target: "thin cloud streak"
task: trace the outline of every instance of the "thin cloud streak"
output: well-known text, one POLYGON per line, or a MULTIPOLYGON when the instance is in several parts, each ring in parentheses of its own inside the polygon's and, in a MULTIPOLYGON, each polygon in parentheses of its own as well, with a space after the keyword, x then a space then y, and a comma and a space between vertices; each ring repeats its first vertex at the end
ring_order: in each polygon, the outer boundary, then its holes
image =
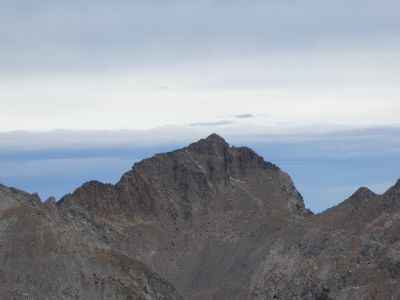
POLYGON ((240 114, 235 116, 235 118, 242 119, 254 118, 255 116, 251 114, 245 113, 247 114, 240 114))
POLYGON ((189 126, 194 127, 204 127, 221 126, 231 125, 235 124, 235 122, 230 120, 221 120, 223 121, 205 122, 201 122, 193 123, 189 124, 189 126))

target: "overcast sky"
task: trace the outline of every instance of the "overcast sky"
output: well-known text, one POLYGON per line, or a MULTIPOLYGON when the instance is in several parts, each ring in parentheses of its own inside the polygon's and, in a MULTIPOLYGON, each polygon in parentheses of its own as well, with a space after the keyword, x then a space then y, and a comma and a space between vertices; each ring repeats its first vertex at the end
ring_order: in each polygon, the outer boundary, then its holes
POLYGON ((40 1, 1 1, 0 18, 0 131, 18 130, 83 129, 141 129, 173 124, 212 123, 216 125, 228 125, 226 119, 230 116, 245 114, 258 115, 257 119, 245 122, 265 125, 287 123, 295 126, 313 124, 370 125, 398 125, 400 117, 400 33, 399 2, 394 0, 372 1, 264 1, 68 1, 46 0, 40 1))
POLYGON ((344 199, 360 185, 366 185, 381 193, 399 178, 400 144, 400 4, 398 0, 375 0, 297 1, 293 0, 211 1, 179 1, 31 0, 0 0, 0 182, 40 193, 43 198, 53 194, 60 197, 91 178, 114 183, 134 162, 157 152, 171 150, 214 132, 220 133, 234 144, 252 146, 268 160, 274 162, 290 173, 309 207, 317 212, 344 199))

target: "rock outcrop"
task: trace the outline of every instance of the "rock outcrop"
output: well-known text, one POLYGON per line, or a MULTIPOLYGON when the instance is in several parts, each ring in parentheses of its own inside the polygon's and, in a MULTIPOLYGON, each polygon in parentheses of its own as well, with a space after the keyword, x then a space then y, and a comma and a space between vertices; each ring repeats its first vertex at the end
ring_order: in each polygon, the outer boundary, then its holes
POLYGON ((136 164, 114 185, 90 181, 56 203, 53 198, 42 203, 37 196, 0 186, 0 293, 8 298, 61 299, 372 299, 395 299, 400 297, 400 182, 382 195, 377 195, 365 188, 360 189, 346 201, 320 214, 314 215, 308 210, 289 176, 276 166, 266 161, 249 148, 229 146, 220 136, 214 134, 185 148, 146 159, 136 164))

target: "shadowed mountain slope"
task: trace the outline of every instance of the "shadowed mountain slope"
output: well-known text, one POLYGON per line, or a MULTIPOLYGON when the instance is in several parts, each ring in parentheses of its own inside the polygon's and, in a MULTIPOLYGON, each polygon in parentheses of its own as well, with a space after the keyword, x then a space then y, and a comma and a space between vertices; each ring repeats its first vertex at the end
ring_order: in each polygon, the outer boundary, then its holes
POLYGON ((0 186, 0 237, 2 241, 0 257, 0 292, 22 298, 24 294, 49 299, 177 299, 181 297, 185 299, 348 299, 352 298, 377 299, 389 299, 399 297, 400 233, 400 186, 399 182, 383 195, 377 195, 362 187, 351 197, 339 205, 315 216, 304 207, 303 199, 286 173, 245 147, 231 147, 218 135, 214 134, 185 148, 155 156, 137 163, 114 185, 94 181, 88 182, 56 203, 52 198, 42 204, 37 196, 0 186))

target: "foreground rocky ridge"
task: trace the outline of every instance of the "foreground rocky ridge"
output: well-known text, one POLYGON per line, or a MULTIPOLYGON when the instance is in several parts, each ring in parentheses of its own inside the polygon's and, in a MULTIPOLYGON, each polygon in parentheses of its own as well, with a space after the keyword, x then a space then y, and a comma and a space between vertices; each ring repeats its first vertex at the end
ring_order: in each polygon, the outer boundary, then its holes
POLYGON ((351 197, 339 205, 315 216, 306 208, 290 177, 276 166, 265 161, 250 149, 231 147, 220 137, 214 134, 185 148, 146 159, 136 164, 114 185, 91 181, 56 202, 52 198, 42 204, 39 197, 0 185, 0 293, 8 298, 61 299, 348 299, 395 299, 400 297, 400 181, 383 195, 377 195, 362 187, 351 197))

